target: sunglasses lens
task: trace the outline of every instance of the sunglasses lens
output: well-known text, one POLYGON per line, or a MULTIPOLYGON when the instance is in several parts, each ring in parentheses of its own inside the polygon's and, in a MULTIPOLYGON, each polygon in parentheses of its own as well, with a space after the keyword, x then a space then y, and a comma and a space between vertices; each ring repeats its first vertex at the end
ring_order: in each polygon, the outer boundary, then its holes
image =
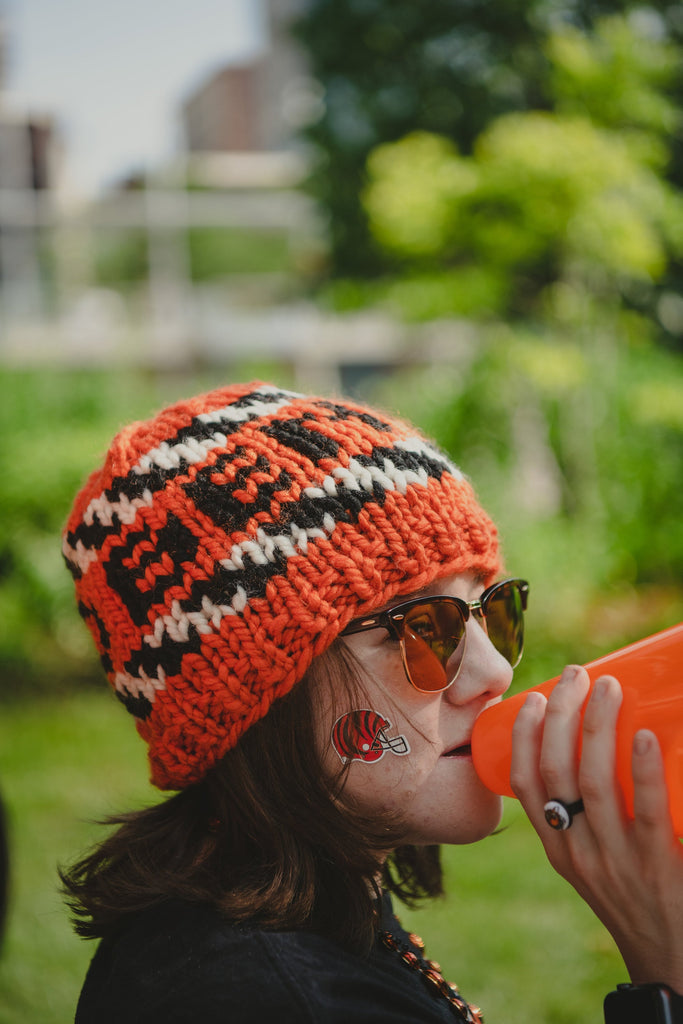
POLYGON ((486 624, 489 637, 494 646, 505 658, 513 668, 517 666, 522 656, 524 634, 524 603, 520 587, 513 581, 504 583, 492 593, 486 605, 486 624))
POLYGON ((465 633, 465 624, 458 606, 449 601, 427 601, 412 607, 406 614, 403 624, 403 645, 406 668, 412 684, 418 689, 425 692, 438 692, 446 688, 457 676, 464 654, 465 645, 462 641, 465 633))

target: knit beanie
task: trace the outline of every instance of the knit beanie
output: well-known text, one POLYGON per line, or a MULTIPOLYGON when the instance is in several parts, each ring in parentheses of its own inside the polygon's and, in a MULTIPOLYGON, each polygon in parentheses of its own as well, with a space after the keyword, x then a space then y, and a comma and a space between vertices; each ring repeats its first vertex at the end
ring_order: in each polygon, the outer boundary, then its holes
POLYGON ((305 673, 313 658, 325 650, 352 618, 368 613, 399 594, 413 592, 444 576, 472 571, 490 580, 499 570, 496 529, 476 501, 471 486, 448 458, 405 423, 352 402, 299 395, 261 382, 227 387, 173 405, 147 422, 133 424, 115 436, 102 468, 92 474, 77 497, 63 535, 63 552, 75 581, 79 609, 92 634, 111 685, 148 745, 152 783, 163 789, 181 789, 201 778, 305 673))

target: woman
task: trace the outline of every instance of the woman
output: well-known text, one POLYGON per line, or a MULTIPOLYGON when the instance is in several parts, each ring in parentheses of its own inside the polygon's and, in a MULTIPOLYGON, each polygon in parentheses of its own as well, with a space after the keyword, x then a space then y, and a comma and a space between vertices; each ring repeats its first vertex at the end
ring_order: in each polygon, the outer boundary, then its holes
MULTIPOLYGON (((118 818, 118 830, 63 876, 82 935, 102 938, 81 994, 77 1023, 221 1021, 480 1021, 480 1012, 447 983, 393 916, 390 893, 409 899, 442 892, 438 844, 475 842, 498 826, 502 802, 479 783, 468 747, 475 718, 508 689, 521 649, 528 584, 521 580, 501 581, 496 531, 459 470, 409 426, 371 409, 253 384, 224 388, 173 407, 120 433, 78 497, 64 533, 64 553, 75 579, 80 611, 91 630, 111 684, 148 745, 152 779, 159 788, 180 791, 159 806, 118 818)), ((596 685, 585 718, 580 770, 572 762, 588 680, 583 669, 568 668, 550 700, 530 696, 515 725, 512 781, 554 867, 569 880, 611 930, 636 986, 614 996, 619 1022, 638 999, 674 1005, 683 986, 683 857, 669 825, 665 784, 656 739, 643 731, 634 742, 635 824, 625 822, 613 782, 614 735, 621 691, 613 678, 596 685), (559 793, 574 816, 567 831, 549 829, 543 807, 559 793)))

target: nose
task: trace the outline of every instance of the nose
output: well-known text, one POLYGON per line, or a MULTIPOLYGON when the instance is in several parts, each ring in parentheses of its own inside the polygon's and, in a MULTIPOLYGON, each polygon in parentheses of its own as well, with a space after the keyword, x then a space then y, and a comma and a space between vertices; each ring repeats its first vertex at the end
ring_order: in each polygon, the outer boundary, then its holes
POLYGON ((513 669, 507 660, 499 653, 490 640, 481 622, 471 616, 466 625, 466 646, 463 662, 458 676, 453 685, 444 692, 447 699, 457 705, 464 705, 476 700, 486 703, 503 695, 510 686, 513 675, 513 669))

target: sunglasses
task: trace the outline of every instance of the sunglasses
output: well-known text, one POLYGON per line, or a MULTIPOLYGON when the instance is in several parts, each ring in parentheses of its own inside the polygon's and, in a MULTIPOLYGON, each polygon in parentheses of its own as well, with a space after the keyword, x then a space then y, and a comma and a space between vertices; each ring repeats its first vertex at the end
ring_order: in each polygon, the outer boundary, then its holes
POLYGON ((466 624, 471 614, 478 617, 496 650, 515 668, 520 662, 523 650, 524 616, 528 601, 529 583, 520 579, 508 579, 490 586, 476 601, 468 602, 455 597, 442 595, 408 600, 376 615, 354 619, 340 634, 346 636, 382 627, 399 642, 404 669, 411 685, 422 693, 439 693, 450 687, 456 679, 464 659, 466 644, 466 624))

